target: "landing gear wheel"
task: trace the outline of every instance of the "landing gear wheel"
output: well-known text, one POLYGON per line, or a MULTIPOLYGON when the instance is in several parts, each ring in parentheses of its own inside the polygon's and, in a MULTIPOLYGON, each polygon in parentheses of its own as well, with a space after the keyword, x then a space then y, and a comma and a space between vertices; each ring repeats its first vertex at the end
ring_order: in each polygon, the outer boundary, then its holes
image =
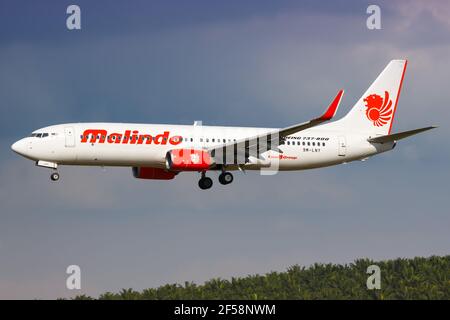
POLYGON ((50 177, 52 181, 58 181, 60 177, 58 172, 53 172, 55 173, 52 173, 50 177))
POLYGON ((213 183, 212 179, 208 177, 203 177, 199 180, 198 184, 201 189, 204 190, 208 189, 212 187, 213 183))
POLYGON ((233 175, 229 172, 224 172, 219 175, 219 182, 224 185, 230 184, 233 180, 233 175))

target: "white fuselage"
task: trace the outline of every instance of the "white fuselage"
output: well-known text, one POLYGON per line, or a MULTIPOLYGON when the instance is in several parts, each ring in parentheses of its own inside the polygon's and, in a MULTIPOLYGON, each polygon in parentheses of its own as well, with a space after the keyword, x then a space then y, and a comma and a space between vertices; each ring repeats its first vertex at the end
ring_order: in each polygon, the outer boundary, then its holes
MULTIPOLYGON (((34 131, 32 136, 21 139, 12 146, 13 150, 30 159, 37 161, 44 161, 60 165, 120 166, 165 168, 165 159, 167 152, 173 149, 204 149, 274 130, 273 128, 229 127, 186 125, 143 124, 119 123, 72 123, 50 126, 34 131), (95 138, 91 134, 86 137, 85 132, 94 132, 99 130, 95 138)), ((387 151, 393 148, 394 143, 374 144, 367 141, 370 135, 344 132, 330 123, 305 130, 287 137, 285 144, 278 146, 282 153, 272 150, 265 152, 261 157, 267 160, 264 165, 258 162, 244 164, 243 169, 258 169, 270 162, 276 160, 278 164, 278 170, 300 170, 328 166, 366 158, 381 152, 387 151)))

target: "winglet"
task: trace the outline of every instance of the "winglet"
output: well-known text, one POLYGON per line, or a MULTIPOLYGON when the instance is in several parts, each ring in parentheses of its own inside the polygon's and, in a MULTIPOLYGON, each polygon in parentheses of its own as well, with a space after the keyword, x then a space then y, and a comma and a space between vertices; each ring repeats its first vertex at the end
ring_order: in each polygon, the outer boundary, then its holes
POLYGON ((318 119, 322 121, 326 121, 332 119, 336 113, 341 100, 344 92, 345 91, 341 89, 336 96, 329 106, 325 113, 319 118, 318 119))

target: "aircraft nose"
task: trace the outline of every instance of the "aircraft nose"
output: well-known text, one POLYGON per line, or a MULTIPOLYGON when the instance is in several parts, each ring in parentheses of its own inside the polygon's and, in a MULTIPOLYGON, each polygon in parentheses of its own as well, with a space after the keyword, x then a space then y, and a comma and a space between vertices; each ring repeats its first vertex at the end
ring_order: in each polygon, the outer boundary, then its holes
POLYGON ((20 140, 18 141, 17 141, 11 145, 11 149, 15 152, 19 154, 23 155, 25 151, 25 145, 23 141, 24 140, 20 140))

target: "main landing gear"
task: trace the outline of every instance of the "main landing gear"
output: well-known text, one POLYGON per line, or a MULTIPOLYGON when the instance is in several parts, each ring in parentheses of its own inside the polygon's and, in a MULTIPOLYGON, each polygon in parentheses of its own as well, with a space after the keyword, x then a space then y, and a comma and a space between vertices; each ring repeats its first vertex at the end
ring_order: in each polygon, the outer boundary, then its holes
POLYGON ((205 190, 211 188, 213 184, 213 182, 211 178, 205 176, 205 172, 202 172, 201 177, 198 183, 199 187, 203 190, 205 190))
MULTIPOLYGON (((212 187, 213 183, 212 179, 206 176, 205 172, 201 172, 201 177, 198 183, 199 187, 203 190, 209 189, 212 187)), ((219 182, 223 185, 225 185, 230 184, 233 180, 233 175, 229 172, 223 171, 219 176, 219 182)))
POLYGON ((219 182, 224 185, 230 184, 233 180, 233 175, 229 172, 225 172, 224 170, 219 176, 219 182))

